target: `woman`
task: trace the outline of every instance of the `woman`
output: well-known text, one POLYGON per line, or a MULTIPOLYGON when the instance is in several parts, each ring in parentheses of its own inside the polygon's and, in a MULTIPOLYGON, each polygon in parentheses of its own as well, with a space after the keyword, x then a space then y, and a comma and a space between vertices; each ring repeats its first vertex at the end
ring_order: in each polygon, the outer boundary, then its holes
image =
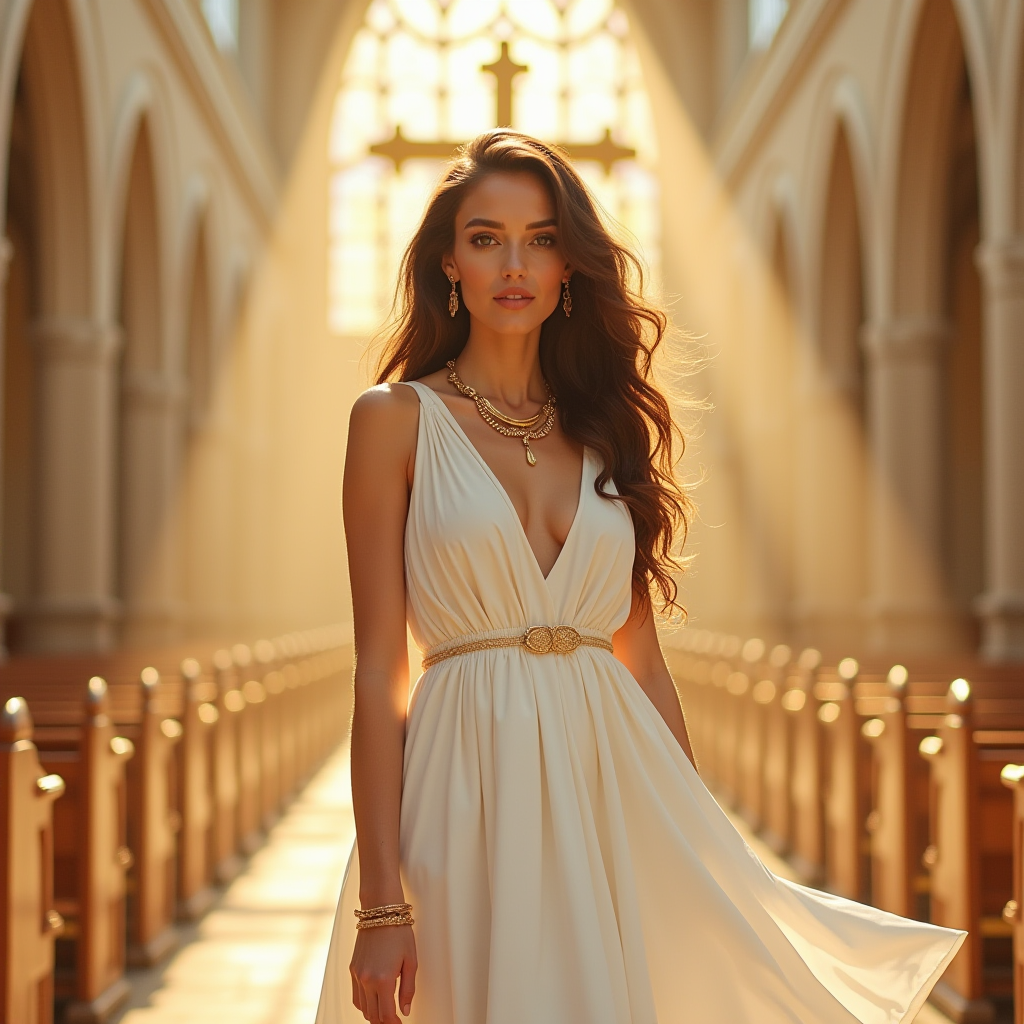
POLYGON ((398 1022, 398 1010, 421 1024, 887 1024, 911 1020, 965 934, 915 922, 785 882, 764 868, 711 797, 697 774, 679 702, 659 647, 652 604, 675 606, 673 537, 684 535, 691 504, 672 479, 672 426, 667 402, 649 377, 665 320, 626 286, 637 261, 605 230, 583 183, 560 153, 510 130, 481 135, 454 161, 432 199, 404 260, 401 314, 384 355, 378 386, 361 395, 352 411, 343 491, 357 654, 351 758, 356 840, 339 903, 317 1022, 398 1022), (426 667, 409 697, 406 617, 426 667))

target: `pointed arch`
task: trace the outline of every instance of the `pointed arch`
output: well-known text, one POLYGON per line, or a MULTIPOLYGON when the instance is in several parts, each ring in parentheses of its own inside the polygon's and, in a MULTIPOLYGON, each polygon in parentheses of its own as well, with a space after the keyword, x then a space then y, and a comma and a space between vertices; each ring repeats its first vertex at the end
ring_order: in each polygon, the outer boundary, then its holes
POLYGON ((806 180, 811 184, 807 191, 810 197, 808 277, 808 331, 813 336, 820 335, 822 285, 821 276, 824 269, 824 256, 821 250, 827 236, 827 223, 832 207, 832 192, 836 155, 837 133, 841 131, 849 162, 853 191, 852 198, 858 219, 856 229, 861 247, 864 304, 868 313, 877 309, 881 292, 878 283, 879 268, 882 262, 876 254, 880 239, 877 188, 877 158, 873 127, 867 103, 859 82, 849 72, 834 76, 831 92, 824 90, 809 132, 814 141, 809 153, 806 180))
POLYGON ((866 310, 863 234, 853 150, 846 125, 840 122, 834 130, 821 244, 820 289, 818 300, 818 346, 821 370, 831 387, 847 394, 860 413, 863 396, 863 370, 860 340, 866 310))
POLYGON ((801 373, 800 402, 801 427, 795 444, 800 470, 797 475, 796 541, 798 630, 800 641, 814 642, 828 651, 858 648, 862 639, 860 610, 866 591, 866 496, 864 406, 865 390, 861 338, 866 315, 864 257, 857 175, 848 129, 841 118, 833 123, 825 189, 818 264, 814 344, 807 345, 801 373))
POLYGON ((173 638, 178 598, 175 499, 180 451, 181 382, 168 365, 165 311, 163 228, 149 115, 138 118, 126 181, 118 298, 117 305, 123 337, 121 362, 118 515, 118 592, 124 605, 123 639, 128 642, 164 642, 173 638))
POLYGON ((42 316, 87 316, 91 309, 93 290, 93 215, 91 165, 79 52, 67 4, 60 0, 36 0, 28 16, 16 91, 23 90, 27 143, 32 155, 34 232, 38 240, 38 266, 35 273, 39 310, 42 316))
POLYGON ((172 289, 174 310, 169 367, 172 374, 181 378, 187 391, 187 422, 205 404, 201 396, 208 393, 213 368, 207 365, 213 358, 214 343, 213 286, 211 278, 214 263, 210 252, 211 218, 210 188, 206 175, 195 171, 186 182, 182 207, 178 217, 179 230, 175 251, 172 289), (197 375, 200 381, 194 396, 192 382, 197 375), (198 408, 193 405, 196 398, 200 400, 198 408))
MULTIPOLYGON (((120 95, 110 146, 99 241, 98 287, 102 317, 116 320, 119 315, 124 255, 125 229, 132 189, 139 184, 136 174, 141 142, 149 164, 154 216, 160 228, 166 228, 172 204, 166 170, 172 163, 170 157, 173 147, 166 110, 168 101, 155 78, 146 70, 136 70, 129 77, 120 95)), ((167 248, 168 232, 160 229, 155 236, 163 247, 154 254, 161 268, 160 291, 170 294, 170 279, 166 276, 172 262, 167 248)), ((161 325, 163 336, 169 341, 172 333, 168 322, 161 325)), ((163 314, 167 319, 173 304, 164 302, 163 314)), ((170 362, 170 351, 162 353, 162 360, 170 362)))
POLYGON ((928 0, 922 6, 904 94, 894 199, 893 307, 897 316, 931 318, 943 307, 945 276, 943 263, 947 248, 945 235, 948 229, 947 202, 957 123, 951 114, 965 104, 972 110, 971 85, 955 10, 951 0, 928 0))
POLYGON ((139 119, 128 167, 122 233, 121 266, 119 297, 120 320, 124 331, 124 366, 128 373, 159 373, 165 365, 163 319, 163 294, 161 220, 156 181, 156 167, 148 118, 139 119))
POLYGON ((188 283, 184 347, 184 374, 187 396, 187 410, 186 423, 193 429, 209 414, 215 382, 215 349, 213 337, 212 305, 208 243, 208 230, 205 217, 198 217, 195 223, 191 249, 191 273, 188 283))
POLYGON ((83 71, 82 11, 63 0, 15 4, 7 14, 0 71, 6 227, 11 262, 4 295, 3 587, 14 600, 8 639, 14 650, 104 646, 109 640, 113 608, 109 600, 109 472, 110 401, 106 377, 116 342, 94 319, 95 277, 94 154, 90 146, 93 107, 83 71), (73 522, 63 510, 76 508, 73 522), (72 601, 78 612, 65 612, 72 601))
POLYGON ((197 185, 193 192, 195 200, 188 225, 187 264, 183 269, 185 305, 181 358, 185 385, 185 413, 183 421, 182 507, 182 596, 190 631, 223 617, 225 600, 218 600, 219 575, 223 574, 223 530, 225 510, 229 505, 223 486, 226 474, 224 438, 215 423, 215 379, 212 304, 207 221, 204 194, 197 185))
POLYGON ((769 257, 773 277, 788 305, 790 316, 795 317, 800 309, 800 302, 803 292, 799 267, 795 204, 786 180, 779 181, 774 198, 769 238, 769 257))
POLYGON ((804 263, 801 239, 801 205, 796 182, 790 169, 776 165, 769 168, 763 179, 757 203, 758 213, 755 220, 755 233, 760 240, 768 268, 785 290, 786 297, 795 318, 800 319, 805 311, 806 285, 803 271, 804 263))

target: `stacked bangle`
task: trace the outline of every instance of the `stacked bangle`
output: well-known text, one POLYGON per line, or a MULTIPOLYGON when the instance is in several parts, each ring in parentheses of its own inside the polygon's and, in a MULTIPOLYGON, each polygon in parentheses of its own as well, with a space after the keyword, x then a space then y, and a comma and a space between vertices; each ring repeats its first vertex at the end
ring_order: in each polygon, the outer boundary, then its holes
POLYGON ((415 923, 411 914, 412 908, 410 903, 399 903, 380 906, 364 910, 355 909, 354 913, 357 918, 356 928, 361 929, 392 925, 411 925, 415 923))

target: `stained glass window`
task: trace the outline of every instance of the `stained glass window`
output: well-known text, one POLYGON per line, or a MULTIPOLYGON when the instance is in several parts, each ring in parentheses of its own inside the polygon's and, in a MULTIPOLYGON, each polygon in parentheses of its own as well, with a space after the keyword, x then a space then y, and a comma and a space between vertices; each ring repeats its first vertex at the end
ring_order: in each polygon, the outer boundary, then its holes
POLYGON ((202 0, 202 10, 214 40, 219 49, 226 51, 236 51, 238 43, 239 19, 238 0, 202 0))
POLYGON ((630 41, 628 19, 612 0, 372 0, 347 60, 335 104, 330 135, 329 314, 331 330, 342 336, 364 337, 378 327, 392 297, 400 256, 455 145, 502 123, 565 147, 614 223, 634 238, 656 283, 659 269, 659 200, 655 174, 655 133, 637 54, 630 41))
POLYGON ((769 47, 788 11, 788 0, 749 0, 748 17, 750 49, 763 50, 769 47))

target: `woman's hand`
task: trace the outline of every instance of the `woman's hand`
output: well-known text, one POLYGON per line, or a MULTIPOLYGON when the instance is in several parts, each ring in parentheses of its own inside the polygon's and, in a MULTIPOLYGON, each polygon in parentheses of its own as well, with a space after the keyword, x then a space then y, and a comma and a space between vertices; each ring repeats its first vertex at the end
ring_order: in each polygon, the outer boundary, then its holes
POLYGON ((409 1014, 414 993, 417 964, 415 941, 411 924, 358 929, 350 969, 353 987, 353 1002, 371 1024, 399 1024, 395 1003, 395 984, 400 979, 398 1002, 405 1017, 409 1014))

